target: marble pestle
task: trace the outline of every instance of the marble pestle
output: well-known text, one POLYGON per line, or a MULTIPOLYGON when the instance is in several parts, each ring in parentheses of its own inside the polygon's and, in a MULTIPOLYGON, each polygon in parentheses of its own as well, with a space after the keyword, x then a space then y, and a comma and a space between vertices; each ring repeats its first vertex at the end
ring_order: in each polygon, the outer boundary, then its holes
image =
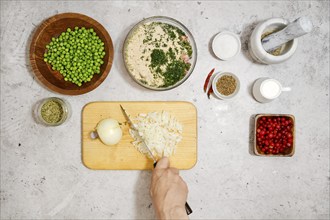
POLYGON ((289 24, 283 29, 277 32, 271 34, 262 39, 262 45, 264 49, 268 52, 270 52, 274 50, 280 46, 288 42, 293 39, 297 38, 306 34, 312 31, 313 27, 312 22, 306 17, 301 17, 289 24))

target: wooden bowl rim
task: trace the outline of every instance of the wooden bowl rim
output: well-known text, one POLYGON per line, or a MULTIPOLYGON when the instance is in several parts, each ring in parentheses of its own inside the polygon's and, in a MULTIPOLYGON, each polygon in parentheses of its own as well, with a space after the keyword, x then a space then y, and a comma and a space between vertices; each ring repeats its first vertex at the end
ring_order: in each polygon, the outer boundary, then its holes
POLYGON ((83 14, 77 13, 68 12, 66 13, 57 14, 48 18, 41 23, 38 27, 33 36, 30 46, 30 60, 33 72, 37 77, 45 86, 53 91, 57 92, 61 94, 70 95, 79 95, 87 93, 97 88, 105 79, 108 75, 111 69, 114 56, 114 49, 112 40, 109 34, 102 24, 90 17, 83 14), (106 60, 107 64, 104 71, 98 80, 93 84, 87 87, 83 88, 77 87, 77 90, 67 90, 59 87, 49 82, 41 73, 37 67, 35 53, 36 46, 36 42, 45 28, 50 24, 54 22, 66 18, 75 18, 83 20, 83 21, 87 21, 93 25, 102 33, 106 40, 107 41, 103 43, 107 43, 109 47, 109 57, 107 61, 106 60))

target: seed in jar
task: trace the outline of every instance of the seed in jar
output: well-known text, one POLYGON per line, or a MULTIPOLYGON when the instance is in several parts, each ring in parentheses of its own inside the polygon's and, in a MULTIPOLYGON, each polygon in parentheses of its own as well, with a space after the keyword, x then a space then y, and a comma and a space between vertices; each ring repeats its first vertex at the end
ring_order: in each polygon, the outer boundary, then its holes
POLYGON ((225 75, 221 77, 220 78, 216 83, 216 87, 219 93, 221 93, 223 95, 228 96, 234 93, 236 89, 237 85, 237 83, 234 77, 233 76, 225 75))

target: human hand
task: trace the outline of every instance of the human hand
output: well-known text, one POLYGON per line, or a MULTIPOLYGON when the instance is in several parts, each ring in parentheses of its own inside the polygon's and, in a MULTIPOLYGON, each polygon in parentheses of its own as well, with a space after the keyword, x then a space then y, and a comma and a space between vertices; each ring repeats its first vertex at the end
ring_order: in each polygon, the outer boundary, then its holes
POLYGON ((185 204, 187 199, 188 189, 186 184, 183 180, 179 175, 179 170, 175 168, 170 168, 169 159, 165 157, 157 162, 157 165, 153 171, 152 175, 152 179, 150 191, 153 203, 158 219, 188 219, 185 209, 185 204))

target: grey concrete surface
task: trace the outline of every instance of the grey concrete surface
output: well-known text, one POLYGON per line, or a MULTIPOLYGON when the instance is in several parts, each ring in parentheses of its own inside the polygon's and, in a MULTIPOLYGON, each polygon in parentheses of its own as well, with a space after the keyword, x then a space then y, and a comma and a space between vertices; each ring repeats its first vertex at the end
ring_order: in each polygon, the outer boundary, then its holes
POLYGON ((329 1, 137 1, 96 1, 1 1, 1 189, 0 193, 1 209, 1 219, 154 219, 154 212, 149 195, 150 171, 93 171, 84 167, 81 161, 81 108, 90 101, 144 100, 181 100, 193 102, 198 110, 198 162, 193 169, 181 172, 189 187, 189 202, 194 211, 190 219, 329 219, 329 1), (64 96, 45 89, 35 78, 30 69, 28 51, 32 32, 46 18, 61 12, 79 12, 92 17, 101 23, 111 35, 115 48, 115 58, 111 72, 102 85, 88 94, 77 96, 64 96), (144 18, 156 15, 170 16, 184 23, 194 35, 198 48, 198 59, 196 67, 190 78, 178 88, 163 92, 149 91, 135 84, 124 69, 121 50, 124 38, 134 24, 144 18), (292 20, 303 15, 310 17, 316 28, 311 33, 301 38, 295 55, 285 63, 270 66, 254 63, 248 54, 246 42, 253 28, 258 22, 271 17, 282 17, 292 20), (253 156, 248 152, 251 135, 250 119, 256 113, 290 113, 296 117, 296 154, 290 158, 270 158, 253 156), (50 128, 36 124, 32 116, 33 105, 39 100, 51 96, 63 97, 71 103, 73 111, 71 120, 62 126, 50 128), (209 101, 202 89, 206 74, 214 67, 219 71, 231 71, 241 79, 241 90, 235 99, 223 102, 213 97, 209 101), (240 34, 242 41, 242 53, 232 61, 218 61, 209 50, 210 41, 215 34, 223 30, 227 30, 240 34), (283 94, 274 102, 266 104, 257 103, 251 96, 251 84, 258 78, 265 76, 272 77, 292 88, 292 92, 283 94))

